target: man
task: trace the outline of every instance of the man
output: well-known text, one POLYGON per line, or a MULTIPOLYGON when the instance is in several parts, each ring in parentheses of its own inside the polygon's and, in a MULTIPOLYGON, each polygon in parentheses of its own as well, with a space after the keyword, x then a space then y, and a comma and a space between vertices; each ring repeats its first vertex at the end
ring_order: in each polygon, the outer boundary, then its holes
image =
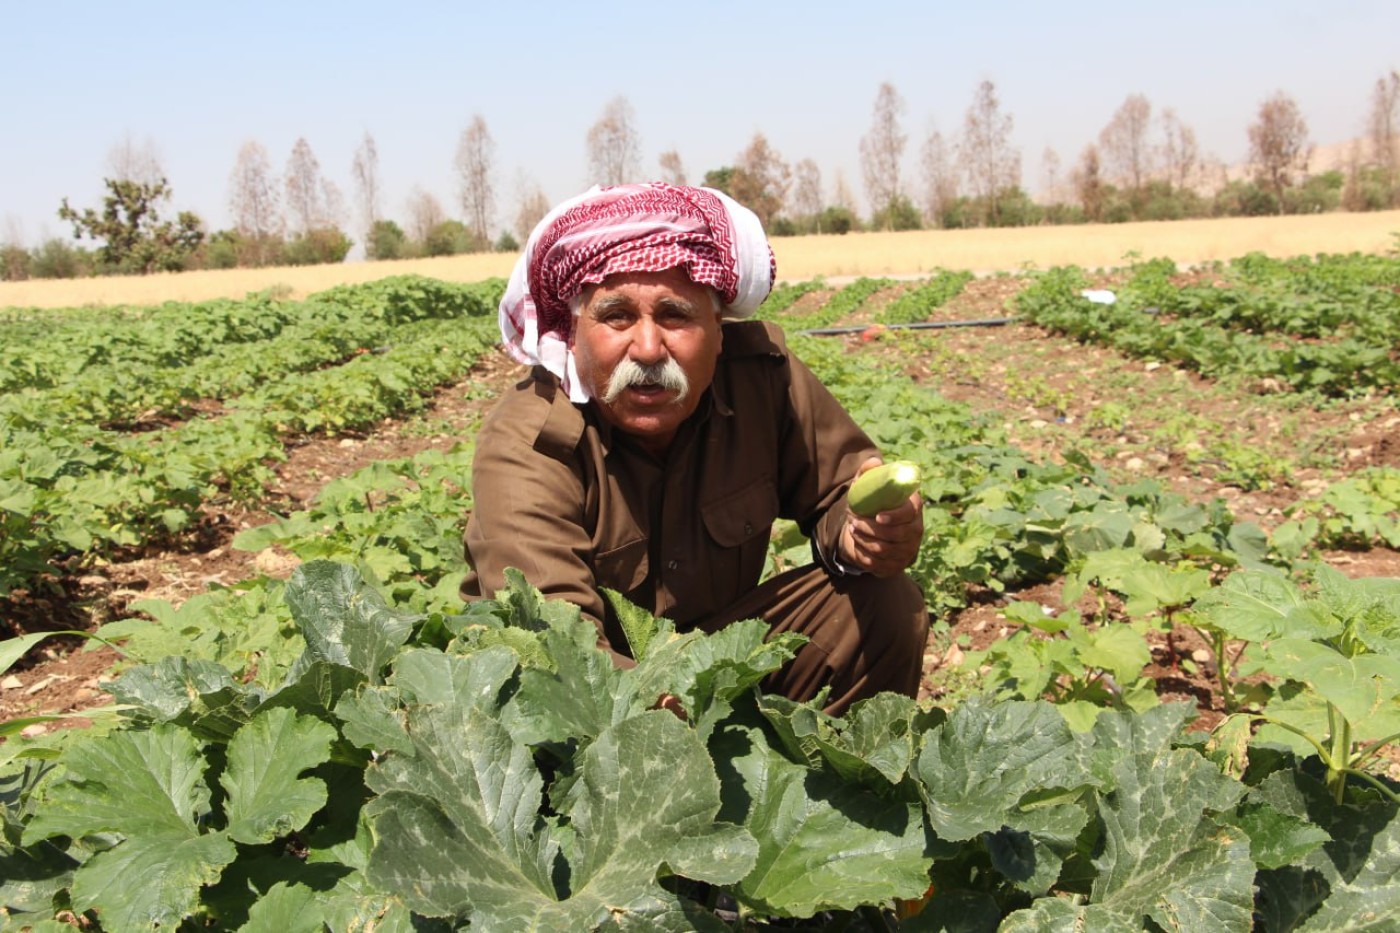
POLYGON ((800 631, 810 639, 791 663, 764 683, 765 688, 804 701, 830 686, 826 710, 839 715, 853 702, 884 690, 916 694, 929 622, 921 593, 907 575, 923 532, 918 495, 870 520, 850 514, 844 498, 854 476, 882 462, 872 443, 808 369, 787 350, 779 327, 747 320, 767 295, 776 275, 773 257, 757 216, 718 191, 650 183, 592 190, 557 207, 532 232, 499 309, 506 348, 533 371, 500 401, 479 432, 473 470, 474 505, 464 538, 473 572, 462 589, 467 599, 491 595, 504 586, 504 569, 515 566, 547 596, 573 601, 599 626, 600 642, 621 665, 631 664, 625 637, 600 588, 610 588, 683 630, 714 631, 737 620, 762 617, 774 631, 800 631), (772 522, 791 517, 813 541, 814 563, 760 583, 772 522))

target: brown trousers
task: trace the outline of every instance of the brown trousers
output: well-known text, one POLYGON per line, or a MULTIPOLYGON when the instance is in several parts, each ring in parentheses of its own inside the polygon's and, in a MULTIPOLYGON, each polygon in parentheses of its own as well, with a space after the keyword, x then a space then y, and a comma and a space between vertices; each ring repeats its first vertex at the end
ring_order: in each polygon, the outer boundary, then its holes
POLYGON ((812 699, 825 685, 832 687, 824 710, 833 715, 843 714, 853 702, 887 690, 916 697, 921 678, 929 621, 923 594, 905 573, 889 579, 865 575, 832 578, 816 564, 796 568, 764 582, 721 613, 699 621, 697 627, 710 633, 738 620, 761 618, 770 623, 772 634, 797 631, 810 639, 790 663, 764 680, 763 689, 800 701, 812 699))

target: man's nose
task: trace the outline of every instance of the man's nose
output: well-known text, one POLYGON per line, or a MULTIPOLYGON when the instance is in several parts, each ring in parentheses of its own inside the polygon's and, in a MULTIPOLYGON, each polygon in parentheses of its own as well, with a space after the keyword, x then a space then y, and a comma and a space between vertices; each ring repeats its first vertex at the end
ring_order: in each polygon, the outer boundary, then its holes
POLYGON ((665 358, 666 352, 661 329, 649 317, 643 317, 635 326, 629 354, 634 361, 645 364, 658 362, 665 358))

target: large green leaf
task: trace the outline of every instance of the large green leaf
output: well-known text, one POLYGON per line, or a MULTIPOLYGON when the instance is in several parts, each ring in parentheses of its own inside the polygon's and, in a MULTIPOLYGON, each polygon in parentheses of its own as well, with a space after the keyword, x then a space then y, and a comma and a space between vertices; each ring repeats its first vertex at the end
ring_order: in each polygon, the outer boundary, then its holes
POLYGON ((105 930, 149 930, 153 925, 174 928, 195 909, 202 887, 217 880, 222 870, 237 854, 233 842, 223 833, 201 834, 199 827, 209 816, 210 791, 204 781, 205 762, 198 741, 186 730, 160 724, 149 731, 122 732, 74 745, 65 757, 66 772, 51 787, 22 835, 26 843, 56 835, 79 837, 100 833, 116 833, 124 837, 118 844, 91 857, 76 870, 71 895, 76 910, 97 909, 105 930))
POLYGON ((1280 639, 1267 646, 1268 669, 1288 678, 1307 683, 1321 698, 1334 705, 1357 731, 1359 736, 1378 737, 1394 733, 1400 726, 1400 658, 1369 654, 1349 658, 1327 645, 1300 639, 1280 639))
POLYGON ((668 621, 661 620, 651 640, 646 658, 626 676, 636 697, 648 705, 664 692, 678 697, 689 718, 703 738, 730 709, 733 699, 757 686, 766 675, 777 670, 794 656, 805 638, 788 632, 771 638, 769 626, 760 620, 739 621, 711 635, 696 631, 676 634, 668 621))
POLYGON ((1289 617, 1304 605, 1304 595, 1288 578, 1276 572, 1241 571, 1230 575, 1223 583, 1204 594, 1194 605, 1195 610, 1204 613, 1215 627, 1235 638, 1253 642, 1260 642, 1279 637, 1289 630, 1289 617))
POLYGON ((1140 933, 1144 928, 1142 923, 1100 905, 1076 903, 1064 898, 1049 897, 1036 900, 1029 908, 1013 911, 996 929, 998 933, 1107 933, 1140 933))
POLYGON ((321 933, 325 928, 326 918, 315 891, 305 886, 280 883, 275 885, 250 908, 248 922, 240 928, 241 933, 321 933))
POLYGON ((781 915, 804 917, 825 909, 851 909, 861 905, 883 903, 894 897, 914 899, 926 891, 931 860, 926 854, 928 838, 917 804, 846 783, 831 773, 795 763, 767 745, 759 730, 731 727, 713 739, 717 758, 726 762, 726 815, 743 820, 760 846, 753 870, 734 888, 735 896, 759 909, 781 915))
POLYGON ((307 643, 306 651, 298 665, 299 669, 317 661, 325 661, 358 670, 373 683, 379 682, 380 673, 407 640, 420 616, 391 609, 380 594, 352 566, 324 561, 311 561, 298 567, 287 584, 285 598, 307 643))
POLYGON ((225 741, 248 721, 261 698, 261 693, 237 683, 227 669, 212 661, 171 656, 124 672, 108 689, 117 702, 135 707, 139 714, 158 723, 175 723, 190 729, 196 736, 215 741, 225 741))
MULTIPOLYGON (((692 731, 667 711, 655 711, 631 718, 604 733, 581 755, 580 778, 570 796, 569 818, 577 838, 571 883, 576 896, 586 891, 623 891, 640 881, 650 885, 660 861, 682 876, 719 884, 733 883, 746 875, 754 865, 757 844, 744 828, 715 820, 720 808, 720 786, 708 751, 692 731)), ((638 893, 649 897, 661 893, 647 889, 638 893)))
POLYGON ((1296 770, 1272 772, 1251 794, 1250 799, 1327 833, 1331 838, 1291 864, 1258 874, 1260 916, 1265 929, 1314 931, 1393 930, 1400 924, 1400 809, 1393 803, 1377 800, 1366 791, 1338 805, 1321 782, 1296 770))
POLYGON ((1092 900, 1139 927, 1147 916, 1166 930, 1250 931, 1254 866, 1249 856, 1249 840, 1238 828, 1218 824, 1213 815, 1233 808, 1244 788, 1223 775, 1194 750, 1174 749, 1155 753, 1127 752, 1113 769, 1113 788, 1100 798, 1099 813, 1104 828, 1104 850, 1094 861, 1099 872, 1093 883, 1092 900))
MULTIPOLYGON (((636 681, 615 667, 609 655, 597 648, 596 628, 587 621, 573 619, 556 625, 539 636, 555 665, 554 670, 528 668, 520 672, 520 689, 502 712, 502 717, 518 740, 528 744, 577 740, 588 741, 636 710, 633 701, 636 681)), ((642 708, 652 705, 658 696, 638 698, 642 708)))
POLYGON ((1126 574, 1122 591, 1127 598, 1125 609, 1130 616, 1141 617, 1164 608, 1185 607, 1210 589, 1211 581, 1207 571, 1188 565, 1181 568, 1173 568, 1155 563, 1145 563, 1126 574))
POLYGON ((939 837, 951 841, 965 841, 1014 823, 1023 797, 1055 788, 1073 789, 1093 782, 1081 761, 1080 745, 1053 706, 1043 702, 989 702, 976 698, 955 708, 946 723, 927 734, 914 771, 920 783, 929 823, 939 837))
POLYGON ((370 806, 378 841, 370 860, 371 882, 406 899, 415 910, 430 916, 470 916, 474 930, 585 930, 638 909, 676 902, 654 882, 663 864, 698 879, 728 884, 752 866, 755 843, 740 828, 715 822, 721 797, 707 750, 671 712, 646 713, 607 729, 580 757, 580 776, 566 810, 574 832, 567 872, 557 877, 556 860, 564 856, 552 827, 538 818, 542 781, 527 749, 485 713, 473 709, 461 722, 437 707, 409 711, 409 726, 418 755, 411 757, 391 755, 370 774, 371 788, 382 794, 370 806), (451 734, 443 726, 461 726, 451 734))
POLYGON ((464 718, 473 708, 494 712, 500 704, 502 690, 519 665, 515 653, 502 646, 494 646, 462 655, 451 655, 427 649, 410 649, 399 656, 387 687, 367 687, 336 705, 336 716, 342 720, 345 737, 360 747, 377 752, 395 751, 411 754, 414 746, 405 730, 402 705, 435 705, 464 718))
POLYGON ((1357 931, 1393 931, 1400 928, 1400 819, 1393 814, 1384 828, 1371 838, 1371 849, 1360 870, 1353 875, 1337 879, 1328 898, 1300 929, 1304 933, 1353 933, 1357 931))
POLYGON ((788 748, 814 766, 820 759, 846 781, 883 789, 903 781, 913 759, 921 734, 942 720, 943 711, 921 712, 912 698, 893 693, 882 693, 856 703, 842 718, 830 717, 806 704, 798 704, 776 695, 762 697, 761 708, 788 748))
POLYGON ((326 784, 317 778, 302 778, 301 773, 328 761, 336 729, 312 717, 301 717, 284 707, 261 713, 235 735, 228 747, 228 765, 220 780, 228 795, 226 809, 229 836, 246 845, 267 842, 305 826, 315 812, 326 803, 326 784))
POLYGON ((504 611, 506 624, 532 631, 542 631, 549 627, 562 624, 566 625, 581 618, 581 611, 577 605, 563 600, 545 599, 538 589, 529 584, 522 573, 514 568, 506 568, 504 575, 508 586, 494 594, 496 604, 504 611))
POLYGON ((1279 868, 1294 864, 1331 839, 1328 833, 1306 820, 1280 811, 1269 805, 1256 803, 1242 807, 1234 821, 1249 835, 1251 857, 1261 869, 1279 868))
POLYGON ((404 898, 413 909, 428 916, 468 917, 479 930, 584 930, 640 912, 684 915, 681 905, 655 883, 663 865, 697 880, 728 884, 740 877, 753 865, 755 843, 742 828, 714 821, 719 808, 719 786, 706 750, 690 730, 668 711, 647 712, 604 730, 578 758, 578 777, 562 809, 570 828, 567 834, 538 816, 544 786, 529 750, 488 714, 476 708, 461 718, 439 707, 410 708, 406 724, 417 752, 413 757, 391 754, 368 773, 370 787, 381 795, 370 806, 377 841, 367 873, 375 886, 404 898))
POLYGON ((106 932, 147 931, 157 927, 176 928, 181 919, 195 912, 202 888, 218 880, 221 870, 238 855, 234 843, 221 833, 203 835, 150 833, 128 839, 113 848, 96 854, 75 872, 71 895, 73 906, 78 911, 96 910, 106 932))

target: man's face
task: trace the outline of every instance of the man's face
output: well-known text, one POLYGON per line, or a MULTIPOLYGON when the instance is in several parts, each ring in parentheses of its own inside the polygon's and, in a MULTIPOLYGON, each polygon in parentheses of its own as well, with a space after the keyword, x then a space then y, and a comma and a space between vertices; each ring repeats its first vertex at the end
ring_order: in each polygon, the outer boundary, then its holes
POLYGON ((601 284, 584 289, 582 309, 575 323, 572 347, 578 371, 604 419, 619 429, 635 436, 653 453, 664 454, 681 423, 693 413, 713 377, 722 339, 720 320, 712 290, 692 282, 681 269, 652 273, 627 273, 607 277, 601 284), (667 366, 683 375, 688 388, 682 394, 675 385, 660 384, 667 366))

